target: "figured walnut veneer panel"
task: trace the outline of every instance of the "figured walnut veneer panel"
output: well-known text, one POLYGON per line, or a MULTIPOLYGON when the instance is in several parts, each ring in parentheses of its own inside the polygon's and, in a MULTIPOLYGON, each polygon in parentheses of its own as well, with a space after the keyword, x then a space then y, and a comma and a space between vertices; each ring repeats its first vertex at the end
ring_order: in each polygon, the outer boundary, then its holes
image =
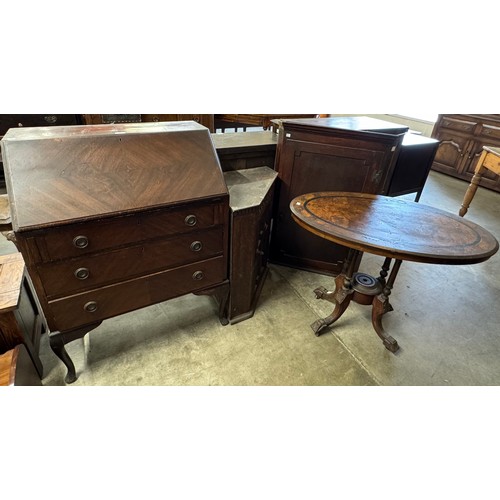
POLYGON ((42 128, 9 131, 2 142, 4 161, 9 170, 10 186, 9 192, 14 230, 22 230, 100 217, 109 214, 135 211, 145 207, 157 207, 225 194, 226 189, 208 129, 194 123, 188 126, 181 122, 147 127, 151 133, 136 133, 140 128, 135 124, 104 128, 96 126, 72 127, 71 133, 47 132, 42 128), (22 206, 17 202, 22 199, 22 206))

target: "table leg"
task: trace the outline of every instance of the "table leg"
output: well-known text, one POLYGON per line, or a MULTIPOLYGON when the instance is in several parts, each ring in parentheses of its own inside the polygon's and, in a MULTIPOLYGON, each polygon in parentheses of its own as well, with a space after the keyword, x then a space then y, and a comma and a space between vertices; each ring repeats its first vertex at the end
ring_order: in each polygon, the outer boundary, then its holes
POLYGON ((329 291, 323 287, 319 287, 314 290, 317 299, 322 299, 333 303, 335 307, 331 314, 324 318, 317 320, 310 325, 316 336, 319 336, 321 331, 339 319, 348 307, 354 291, 352 287, 352 279, 355 267, 361 252, 351 249, 344 263, 343 270, 335 279, 335 292, 329 291))
MULTIPOLYGON (((382 317, 385 313, 393 310, 393 309, 389 302, 389 298, 393 285, 402 262, 401 260, 395 260, 395 261, 387 282, 385 285, 383 292, 374 298, 372 306, 372 324, 377 334, 381 339, 385 347, 390 351, 394 353, 400 348, 396 340, 385 332, 382 325, 382 317)), ((388 259, 385 260, 384 267, 388 264, 388 259)))

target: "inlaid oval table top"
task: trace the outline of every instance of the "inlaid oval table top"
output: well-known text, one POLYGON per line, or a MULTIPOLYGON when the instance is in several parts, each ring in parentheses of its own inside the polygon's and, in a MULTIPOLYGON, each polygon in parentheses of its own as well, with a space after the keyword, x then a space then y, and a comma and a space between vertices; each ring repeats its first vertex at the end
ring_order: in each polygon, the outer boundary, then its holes
POLYGON ((340 192, 316 192, 297 197, 289 203, 292 215, 296 222, 310 232, 339 244, 358 250, 396 259, 438 264, 471 264, 485 261, 497 252, 499 244, 495 237, 485 229, 469 220, 439 209, 403 199, 362 193, 340 192))

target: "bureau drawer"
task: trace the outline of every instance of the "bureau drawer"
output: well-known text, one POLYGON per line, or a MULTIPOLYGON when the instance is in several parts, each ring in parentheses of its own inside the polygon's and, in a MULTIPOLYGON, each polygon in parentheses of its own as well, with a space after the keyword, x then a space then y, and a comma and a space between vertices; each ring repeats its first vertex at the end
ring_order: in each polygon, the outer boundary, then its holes
POLYGON ((224 257, 221 256, 199 262, 115 284, 49 302, 49 311, 58 330, 70 330, 80 326, 97 322, 127 312, 216 285, 227 279, 227 271, 224 257))
POLYGON ((480 134, 487 142, 488 138, 492 138, 493 140, 491 145, 497 145, 499 140, 500 140, 500 128, 489 125, 485 125, 483 124, 480 131, 480 134))
POLYGON ((464 132, 469 132, 469 133, 473 132, 478 122, 473 122, 461 120, 450 118, 443 118, 443 119, 440 125, 442 128, 446 128, 464 132))
POLYGON ((223 250, 224 233, 222 227, 185 234, 166 239, 158 239, 145 241, 141 244, 106 252, 68 259, 51 263, 38 265, 38 271, 44 286, 46 295, 49 299, 58 296, 73 294, 83 290, 114 282, 119 281, 165 269, 177 267, 188 263, 207 259, 222 254, 223 250))
POLYGON ((54 228, 36 237, 36 243, 42 257, 42 261, 48 261, 69 258, 155 238, 209 228, 222 223, 222 204, 194 205, 177 209, 167 209, 127 216, 117 217, 109 220, 91 221, 85 223, 68 225, 60 228, 54 228))

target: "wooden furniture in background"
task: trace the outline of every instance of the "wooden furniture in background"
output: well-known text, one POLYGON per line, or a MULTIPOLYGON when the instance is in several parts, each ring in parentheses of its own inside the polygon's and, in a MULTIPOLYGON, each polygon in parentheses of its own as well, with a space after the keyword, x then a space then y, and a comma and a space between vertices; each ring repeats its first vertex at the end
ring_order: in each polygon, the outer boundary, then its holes
POLYGON ((14 348, 0 355, 0 387, 5 386, 41 386, 41 380, 24 345, 20 344, 14 348))
POLYGON ((493 235, 478 225, 445 211, 403 199, 367 194, 343 192, 322 192, 303 195, 291 200, 290 209, 295 222, 318 239, 324 239, 351 248, 341 273, 335 279, 335 291, 331 292, 322 287, 314 290, 316 297, 333 303, 335 307, 330 315, 314 322, 311 326, 316 335, 340 318, 351 301, 372 306, 372 325, 388 350, 395 353, 399 348, 397 341, 385 332, 382 326, 382 315, 392 310, 389 299, 401 262, 405 260, 422 263, 455 265, 480 263, 488 259, 498 251, 499 245, 493 235), (356 273, 355 265, 362 251, 385 257, 379 278, 362 273, 356 273), (392 259, 394 263, 387 281, 392 259))
POLYGON ((347 248, 315 237, 293 222, 289 208, 291 200, 300 195, 321 190, 337 190, 372 193, 387 193, 393 172, 407 127, 364 117, 332 118, 282 120, 280 127, 275 167, 279 176, 276 210, 274 216, 270 258, 274 263, 327 274, 339 274, 347 254, 347 248), (378 132, 367 131, 370 126, 378 132))
POLYGON ((11 129, 1 142, 11 203, 13 227, 19 248, 23 255, 50 328, 50 346, 68 368, 66 383, 76 380, 75 368, 64 347, 66 343, 82 337, 108 318, 188 293, 213 295, 219 301, 219 319, 227 325, 226 310, 229 290, 228 273, 229 195, 208 129, 194 122, 105 124, 99 127, 83 126, 21 129, 11 129))
POLYGON ((478 160, 475 169, 471 182, 465 194, 459 213, 460 216, 464 216, 467 212, 471 202, 477 190, 482 178, 486 171, 490 171, 497 175, 500 175, 500 148, 495 148, 487 146, 483 146, 483 151, 478 160))
POLYGON ((59 126, 68 125, 75 125, 82 124, 82 115, 74 114, 0 114, 0 136, 3 136, 10 128, 29 127, 59 126))
POLYGON ((270 131, 257 131, 253 132, 240 132, 224 134, 216 133, 212 134, 212 139, 223 171, 239 170, 265 166, 273 168, 275 160, 277 140, 277 134, 270 131))
POLYGON ((153 122, 186 121, 194 121, 207 127, 212 132, 214 132, 214 114, 82 114, 82 119, 84 124, 103 124, 126 123, 153 122))
MULTIPOLYGON (((440 144, 436 154, 432 169, 470 182, 474 174, 474 169, 483 150, 483 146, 500 147, 500 114, 441 114, 438 118, 432 133, 432 137, 438 139, 440 144)), ((500 177, 492 171, 486 171, 479 181, 479 185, 500 192, 500 177)))
POLYGON ((272 212, 275 183, 277 172, 265 166, 236 171, 232 170, 224 173, 230 196, 231 218, 230 261, 230 299, 228 316, 231 323, 235 323, 249 318, 253 316, 260 293, 268 272, 268 259, 272 212))
MULTIPOLYGON (((5 133, 11 128, 26 127, 54 126, 65 125, 73 125, 82 123, 82 115, 72 114, 0 114, 0 140, 5 133)), ((4 172, 1 155, 0 154, 0 187, 5 187, 5 182, 4 172)))
POLYGON ((291 118, 313 118, 317 116, 317 114, 214 114, 214 124, 215 130, 221 129, 223 133, 226 128, 233 128, 236 130, 241 127, 245 132, 247 127, 261 127, 265 130, 270 129, 272 120, 282 118, 286 119, 291 118))
POLYGON ((23 259, 21 253, 0 256, 0 354, 12 349, 19 344, 24 344, 40 379, 43 377, 43 367, 39 355, 40 336, 46 329, 45 322, 32 287, 31 281, 26 272, 23 259))

